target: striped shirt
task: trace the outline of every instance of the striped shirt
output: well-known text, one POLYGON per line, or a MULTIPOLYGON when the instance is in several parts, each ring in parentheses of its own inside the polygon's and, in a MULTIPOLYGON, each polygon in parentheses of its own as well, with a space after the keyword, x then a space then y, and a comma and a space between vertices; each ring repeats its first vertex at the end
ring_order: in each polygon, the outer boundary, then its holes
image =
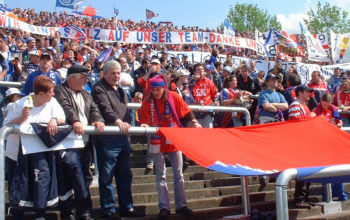
POLYGON ((290 105, 288 113, 289 119, 290 120, 296 120, 310 118, 311 111, 310 110, 306 104, 302 103, 298 100, 296 100, 290 105))

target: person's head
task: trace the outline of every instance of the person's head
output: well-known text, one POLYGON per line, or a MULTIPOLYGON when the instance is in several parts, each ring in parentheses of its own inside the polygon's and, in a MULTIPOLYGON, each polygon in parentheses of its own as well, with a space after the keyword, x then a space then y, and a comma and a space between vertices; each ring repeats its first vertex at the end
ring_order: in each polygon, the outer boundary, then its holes
POLYGON ((37 98, 38 96, 38 98, 41 103, 45 103, 49 102, 54 95, 54 84, 50 78, 41 75, 41 76, 36 77, 34 81, 34 93, 37 98))
POLYGON ((215 57, 218 57, 219 53, 219 50, 217 49, 213 49, 211 55, 215 57))
POLYGON ((334 75, 335 77, 339 77, 341 74, 341 69, 338 67, 334 69, 334 75))
POLYGON ((4 102, 7 104, 14 102, 20 99, 21 97, 22 99, 23 94, 18 90, 20 89, 14 88, 9 88, 6 92, 6 96, 4 102))
POLYGON ((314 84, 319 84, 321 81, 321 75, 319 71, 313 71, 311 74, 311 82, 316 83, 314 84))
POLYGON ((67 58, 74 59, 75 59, 75 54, 74 50, 70 49, 67 51, 67 58))
POLYGON ((148 68, 150 65, 150 61, 148 59, 144 58, 143 60, 142 58, 141 65, 143 69, 148 69, 148 68))
POLYGON ((93 67, 94 66, 90 63, 92 62, 86 61, 83 63, 83 66, 87 67, 89 70, 88 72, 90 73, 92 71, 93 67))
POLYGON ((246 65, 242 65, 241 67, 241 71, 240 72, 243 78, 247 78, 249 75, 250 74, 248 65, 244 64, 246 65))
POLYGON ((326 110, 327 109, 329 108, 333 100, 333 96, 329 93, 325 93, 321 98, 321 105, 322 109, 326 110))
POLYGON ((259 71, 257 75, 257 78, 261 80, 263 80, 264 76, 265 76, 265 72, 263 71, 259 71))
POLYGON ((220 61, 219 61, 214 64, 214 65, 216 69, 218 72, 222 72, 224 67, 223 63, 220 61))
POLYGON ((159 71, 160 73, 161 68, 161 64, 159 60, 157 59, 152 59, 151 64, 151 69, 153 69, 153 71, 158 73, 159 71))
POLYGON ((0 34, 0 51, 6 51, 6 50, 8 47, 7 38, 6 40, 5 36, 0 34))
POLYGON ((28 53, 30 57, 30 62, 36 65, 39 65, 40 63, 40 55, 38 50, 35 49, 33 50, 28 53))
POLYGON ((125 56, 127 60, 127 62, 131 63, 133 61, 134 57, 132 51, 129 49, 128 48, 125 52, 125 56))
POLYGON ((213 64, 206 64, 204 68, 204 70, 208 76, 215 71, 215 68, 213 64))
POLYGON ((166 70, 164 74, 164 80, 169 84, 171 82, 172 78, 173 75, 176 74, 175 70, 174 70, 170 68, 166 70))
POLYGON ((309 100, 310 96, 313 91, 314 90, 305 85, 300 85, 296 87, 295 92, 298 99, 304 102, 307 102, 309 100))
POLYGON ((198 63, 199 64, 195 64, 193 68, 194 75, 193 73, 193 75, 195 80, 197 80, 202 79, 204 71, 203 65, 198 63))
POLYGON ((119 60, 118 60, 121 66, 122 71, 126 70, 128 68, 128 64, 126 59, 124 57, 120 57, 119 60))
POLYGON ((139 60, 141 60, 143 56, 144 50, 141 48, 140 48, 136 50, 136 58, 139 60))
POLYGON ((88 81, 89 71, 90 70, 88 67, 81 65, 77 65, 77 64, 70 67, 67 72, 67 83, 70 88, 74 91, 76 92, 83 91, 85 87, 85 85, 88 81))
POLYGON ((278 81, 278 77, 276 75, 272 74, 268 74, 265 80, 266 86, 268 89, 273 90, 276 88, 278 81))
POLYGON ((149 80, 150 84, 151 92, 151 97, 155 98, 156 100, 161 99, 165 101, 167 96, 167 85, 165 80, 163 76, 162 75, 158 75, 153 77, 149 80))
POLYGON ((73 41, 72 40, 69 44, 70 49, 74 51, 74 52, 78 51, 79 48, 77 43, 73 41))
POLYGON ((342 91, 347 92, 350 90, 350 79, 348 78, 344 79, 342 81, 341 87, 342 91))
POLYGON ((52 59, 50 55, 46 53, 43 53, 40 58, 40 66, 42 70, 48 71, 52 66, 52 59))
POLYGON ((251 61, 250 65, 250 69, 251 71, 255 71, 256 67, 256 62, 255 61, 251 61))
POLYGON ((187 82, 188 78, 188 77, 190 74, 190 72, 186 69, 180 69, 177 71, 177 75, 176 79, 177 78, 176 82, 182 84, 187 82))
POLYGON ((230 66, 226 66, 223 68, 222 75, 224 78, 225 78, 231 75, 231 74, 233 70, 230 66))
POLYGON ((111 87, 116 88, 118 84, 120 77, 121 70, 121 66, 117 61, 113 61, 113 60, 105 63, 103 67, 103 77, 106 81, 111 87))
POLYGON ((299 80, 297 76, 293 74, 294 75, 288 75, 287 79, 287 83, 289 87, 294 87, 298 85, 299 84, 299 80))
POLYGON ((236 76, 234 75, 233 75, 226 77, 224 80, 223 87, 226 88, 230 88, 234 89, 238 87, 237 86, 238 82, 236 76))
POLYGON ((30 50, 31 50, 35 48, 36 46, 36 42, 35 38, 31 37, 28 37, 26 40, 27 46, 29 51, 30 50))
POLYGON ((141 92, 136 92, 134 96, 133 101, 135 103, 142 103, 143 95, 141 92))

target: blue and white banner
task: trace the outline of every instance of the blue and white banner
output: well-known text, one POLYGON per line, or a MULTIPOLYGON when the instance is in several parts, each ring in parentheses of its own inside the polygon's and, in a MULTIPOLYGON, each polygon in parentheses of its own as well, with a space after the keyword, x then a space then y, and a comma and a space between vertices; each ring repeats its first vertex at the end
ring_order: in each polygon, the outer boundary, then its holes
POLYGON ((75 9, 75 7, 78 3, 79 4, 83 2, 83 0, 56 0, 56 7, 62 7, 66 8, 75 9))

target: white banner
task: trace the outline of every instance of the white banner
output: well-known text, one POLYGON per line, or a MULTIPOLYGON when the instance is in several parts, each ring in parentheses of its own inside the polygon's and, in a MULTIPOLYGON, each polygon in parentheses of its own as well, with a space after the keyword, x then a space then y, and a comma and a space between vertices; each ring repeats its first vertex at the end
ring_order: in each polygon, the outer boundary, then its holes
MULTIPOLYGON (((86 29, 82 28, 87 38, 98 41, 109 42, 133 43, 142 44, 202 44, 206 43, 211 44, 216 44, 229 46, 249 49, 256 50, 256 44, 255 40, 213 33, 207 32, 160 32, 138 31, 127 31, 103 29, 96 29, 92 28, 86 29)), ((74 37, 75 29, 68 27, 49 27, 35 26, 13 18, 4 15, 0 15, 0 28, 19 29, 33 34, 44 35, 50 35, 54 36, 56 32, 60 33, 62 38, 79 38, 80 34, 74 37)))
POLYGON ((333 62, 338 63, 346 62, 350 62, 350 43, 349 45, 350 39, 350 33, 344 34, 335 34, 335 33, 331 31, 331 42, 332 48, 331 46, 332 56, 333 62))
POLYGON ((308 55, 308 59, 314 61, 326 62, 330 62, 328 55, 323 48, 323 47, 320 41, 312 35, 306 30, 304 34, 306 39, 308 55))

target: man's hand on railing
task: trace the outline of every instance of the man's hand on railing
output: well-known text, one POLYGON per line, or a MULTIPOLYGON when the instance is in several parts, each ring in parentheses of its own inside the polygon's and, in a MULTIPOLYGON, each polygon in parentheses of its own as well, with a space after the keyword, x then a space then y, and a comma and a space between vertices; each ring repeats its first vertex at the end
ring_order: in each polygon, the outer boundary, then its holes
POLYGON ((127 134, 129 129, 131 126, 131 125, 127 123, 122 121, 123 120, 117 119, 115 122, 116 125, 119 126, 120 130, 125 134, 127 134))
POLYGON ((102 122, 93 122, 91 125, 96 127, 100 133, 101 132, 104 130, 105 124, 102 122))
POLYGON ((74 133, 77 135, 82 135, 80 136, 84 135, 84 129, 81 123, 82 122, 77 121, 75 122, 74 122, 72 126, 73 128, 74 133))

